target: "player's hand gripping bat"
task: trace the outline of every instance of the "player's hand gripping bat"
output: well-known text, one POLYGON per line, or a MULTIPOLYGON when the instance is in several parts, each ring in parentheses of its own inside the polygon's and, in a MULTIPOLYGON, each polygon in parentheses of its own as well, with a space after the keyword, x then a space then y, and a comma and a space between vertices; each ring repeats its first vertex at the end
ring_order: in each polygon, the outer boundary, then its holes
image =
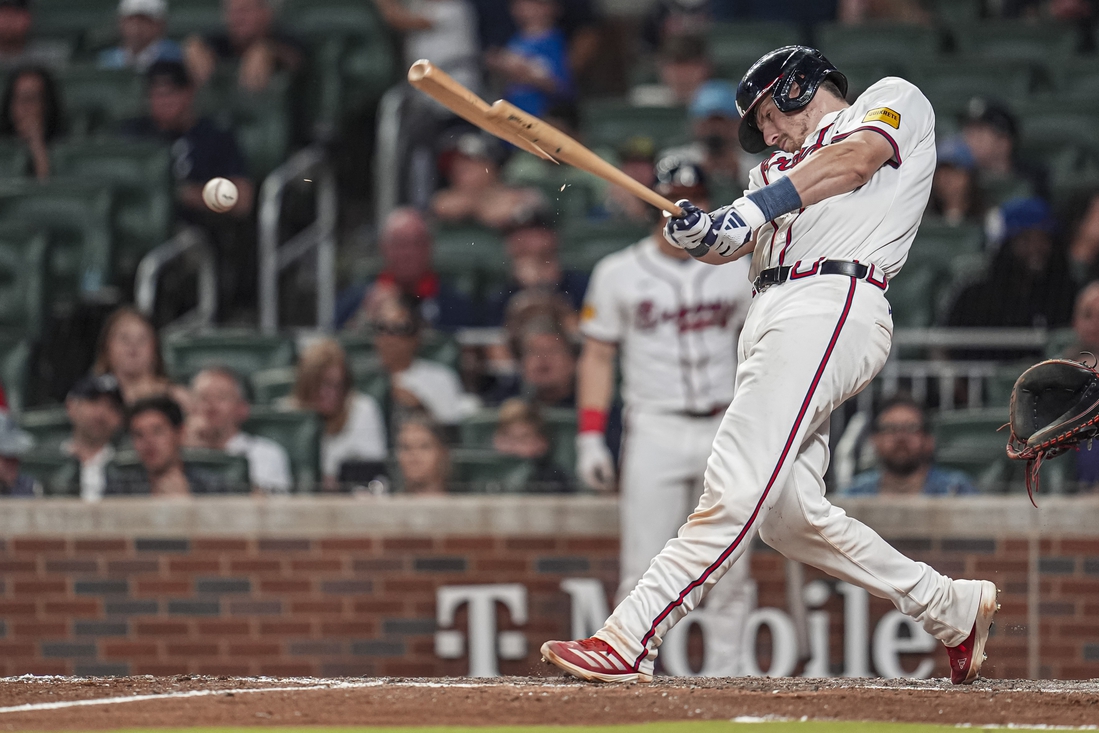
POLYGON ((621 187, 642 200, 677 217, 683 215, 680 207, 653 191, 604 160, 577 141, 536 117, 520 110, 504 100, 497 101, 490 107, 472 92, 425 59, 414 63, 408 73, 409 83, 458 115, 488 132, 544 159, 565 162, 621 187))

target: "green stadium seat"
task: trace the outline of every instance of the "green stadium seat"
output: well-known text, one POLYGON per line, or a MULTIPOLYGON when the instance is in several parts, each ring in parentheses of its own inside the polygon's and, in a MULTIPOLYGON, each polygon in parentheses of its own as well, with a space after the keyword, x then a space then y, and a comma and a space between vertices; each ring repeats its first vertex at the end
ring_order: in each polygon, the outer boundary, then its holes
POLYGON ((248 164, 250 173, 258 182, 285 160, 289 146, 290 134, 290 99, 291 77, 286 73, 275 74, 266 90, 254 93, 246 92, 238 88, 236 71, 227 69, 215 77, 203 91, 202 108, 222 126, 233 131, 248 164))
POLYGON ((47 37, 63 37, 77 41, 83 37, 87 30, 103 23, 105 19, 113 20, 116 15, 118 3, 114 0, 33 0, 34 16, 33 30, 36 35, 47 37))
POLYGON ((31 343, 20 333, 0 331, 0 380, 4 387, 10 411, 18 415, 24 407, 28 388, 29 365, 31 354, 31 343))
POLYGON ((622 100, 589 101, 582 108, 582 126, 584 140, 592 147, 603 146, 614 148, 623 141, 635 136, 652 137, 658 149, 687 142, 690 134, 689 123, 685 108, 679 107, 636 107, 622 100))
POLYGON ((181 40, 193 34, 203 36, 225 30, 220 0, 172 0, 167 21, 167 33, 169 37, 181 40))
POLYGON ((616 221, 604 221, 602 222, 582 222, 566 223, 560 234, 560 257, 564 268, 589 271, 601 259, 607 255, 625 248, 651 234, 651 227, 644 223, 638 224, 616 221))
POLYGON ((913 62, 935 59, 942 45, 942 39, 936 29, 910 24, 878 23, 867 23, 859 25, 823 24, 816 29, 816 45, 840 70, 845 70, 845 64, 878 64, 890 69, 895 73, 902 72, 913 62))
POLYGON ((39 336, 43 328, 47 288, 47 277, 48 235, 42 231, 37 231, 16 225, 0 227, 0 328, 20 332, 33 339, 39 336))
POLYGON ((57 72, 61 96, 65 103, 66 113, 70 120, 71 131, 78 136, 108 131, 122 120, 139 115, 143 108, 145 97, 142 77, 129 70, 107 70, 89 66, 71 66, 57 72))
POLYGON ((933 325, 935 309, 935 285, 938 280, 938 273, 932 267, 923 267, 906 264, 901 273, 889 283, 886 296, 892 309, 894 327, 899 328, 921 328, 933 325))
MULTIPOLYGON (((576 409, 568 408, 541 408, 541 415, 546 425, 553 447, 553 457, 555 462, 571 475, 576 464, 575 440, 577 431, 576 409)), ((490 451, 499 416, 499 409, 485 409, 464 421, 459 427, 459 435, 462 447, 472 451, 490 451)))
POLYGON ((709 55, 719 75, 726 78, 739 80, 751 65, 766 53, 776 48, 801 42, 801 32, 797 25, 791 23, 745 22, 743 23, 718 23, 711 26, 707 39, 709 55))
POLYGON ((956 116, 962 112, 972 97, 989 95, 991 90, 995 90, 995 96, 1019 108, 1031 90, 1033 71, 1028 63, 1005 59, 992 60, 988 59, 968 58, 964 60, 942 58, 934 61, 915 61, 909 65, 909 71, 906 77, 921 88, 933 105, 938 117, 956 116))
MULTIPOLYGON (((191 448, 187 448, 182 451, 185 466, 216 476, 224 485, 228 494, 247 494, 251 492, 247 458, 243 456, 234 456, 218 451, 191 448)), ((136 452, 132 450, 123 450, 107 465, 106 470, 109 484, 112 477, 121 473, 134 472, 143 470, 136 452)))
POLYGON ((459 448, 451 451, 451 472, 448 486, 453 493, 506 493, 521 494, 534 471, 530 462, 520 458, 501 455, 491 450, 459 448))
POLYGON ((249 379, 252 392, 252 400, 254 404, 264 406, 273 405, 279 400, 291 394, 296 376, 296 369, 292 366, 258 370, 249 374, 249 379))
POLYGON ((1057 213, 1067 221, 1073 220, 1088 204, 1095 191, 1099 190, 1099 151, 1086 148, 1079 148, 1064 150, 1046 160, 1050 174, 1051 199, 1057 213))
POLYGON ((175 335, 164 340, 163 347, 167 369, 173 378, 181 380, 188 379, 205 367, 212 366, 228 367, 243 377, 259 370, 293 365, 296 353, 293 337, 277 335, 270 336, 247 330, 226 330, 175 335))
POLYGON ((115 268, 127 280, 136 270, 138 262, 149 250, 168 239, 173 218, 173 181, 171 175, 171 158, 168 147, 156 142, 98 140, 63 144, 54 149, 52 156, 57 174, 71 178, 108 182, 117 194, 112 226, 116 235, 115 268))
POLYGON ((113 239, 111 228, 114 208, 114 190, 101 184, 58 180, 44 183, 32 182, 14 182, 0 188, 0 225, 18 225, 38 228, 48 233, 49 242, 47 271, 50 286, 47 294, 50 301, 55 303, 80 293, 94 295, 112 283, 113 239))
POLYGON ((1021 61, 1054 66, 1061 60, 1070 57, 1079 49, 1081 39, 1076 29, 1068 25, 1011 20, 991 21, 986 19, 963 25, 955 25, 951 29, 955 39, 958 54, 966 58, 1021 61))
POLYGON ((40 482, 45 496, 54 497, 78 497, 80 493, 80 465, 78 460, 56 448, 43 448, 36 447, 20 458, 20 471, 40 482))
POLYGON ((1061 102, 1051 104, 1042 104, 1022 109, 1020 116, 1021 128, 1021 154, 1026 158, 1037 161, 1046 161, 1061 150, 1081 148, 1099 149, 1099 132, 1096 128, 1096 120, 1099 116, 1099 106, 1094 106, 1090 109, 1073 109, 1061 102))
POLYGON ((921 224, 908 256, 907 263, 932 264, 940 264, 942 269, 950 268, 952 258, 977 254, 982 251, 984 235, 983 228, 976 224, 964 224, 953 226, 943 221, 926 216, 921 224))
POLYGON ((931 9, 942 25, 950 27, 958 24, 979 19, 983 11, 983 0, 929 0, 923 4, 931 9))
POLYGON ((1008 422, 1007 404, 998 407, 970 410, 942 412, 933 419, 933 431, 936 441, 936 462, 945 466, 965 471, 974 477, 979 477, 1005 455, 1007 432, 998 432, 1001 427, 1008 422))
POLYGON ((243 426, 243 431, 270 439, 284 447, 290 459, 296 492, 311 492, 320 480, 320 440, 323 428, 320 418, 313 412, 285 411, 271 408, 253 407, 250 416, 243 426))
POLYGON ((1099 58, 1090 55, 1061 59, 1048 70, 1057 86, 1056 93, 1048 95, 1048 103, 1054 108, 1068 103, 1074 105, 1078 104, 1093 105, 1099 97, 1099 58))
POLYGON ((0 140, 0 177, 4 178, 11 177, 22 177, 27 175, 30 158, 26 146, 18 139, 0 140))
POLYGON ((34 438, 36 442, 36 447, 56 447, 71 436, 72 426, 65 407, 59 406, 28 410, 22 413, 19 418, 20 427, 34 438))
POLYGON ((433 252, 433 266, 442 275, 460 274, 475 271, 483 271, 502 276, 506 274, 508 269, 508 259, 504 249, 503 238, 498 231, 474 225, 465 225, 443 224, 436 231, 433 252))

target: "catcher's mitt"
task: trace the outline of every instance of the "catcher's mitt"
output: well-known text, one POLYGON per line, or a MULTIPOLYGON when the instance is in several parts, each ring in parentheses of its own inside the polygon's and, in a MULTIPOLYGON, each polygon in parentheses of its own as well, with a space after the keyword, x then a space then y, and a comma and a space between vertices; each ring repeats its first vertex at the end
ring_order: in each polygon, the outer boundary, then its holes
POLYGON ((1038 472, 1043 459, 1054 457, 1099 434, 1099 370, 1071 360, 1054 359, 1042 362, 1026 370, 1018 379, 1013 388, 1010 407, 1010 436, 1007 447, 1008 457, 1027 461, 1026 484, 1032 503, 1038 486, 1038 472))

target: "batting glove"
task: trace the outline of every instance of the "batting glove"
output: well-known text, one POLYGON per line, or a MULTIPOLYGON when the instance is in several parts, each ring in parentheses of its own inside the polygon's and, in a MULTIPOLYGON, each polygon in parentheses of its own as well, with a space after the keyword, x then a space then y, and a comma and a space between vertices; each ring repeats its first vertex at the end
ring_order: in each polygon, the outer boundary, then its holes
POLYGON ((678 248, 688 250, 694 250, 701 246, 711 246, 716 238, 716 233, 713 228, 713 222, 710 216, 686 199, 681 199, 676 203, 682 210, 682 215, 678 217, 670 217, 664 228, 664 234, 669 243, 678 248))
POLYGON ((585 484, 598 491, 613 491, 615 480, 615 469, 614 460, 606 443, 604 434, 597 432, 582 432, 576 437, 577 459, 577 473, 585 484))
POLYGON ((721 257, 730 257, 751 239, 754 228, 746 222, 745 218, 737 208, 738 201, 728 206, 715 210, 710 216, 713 222, 714 237, 711 246, 721 257))

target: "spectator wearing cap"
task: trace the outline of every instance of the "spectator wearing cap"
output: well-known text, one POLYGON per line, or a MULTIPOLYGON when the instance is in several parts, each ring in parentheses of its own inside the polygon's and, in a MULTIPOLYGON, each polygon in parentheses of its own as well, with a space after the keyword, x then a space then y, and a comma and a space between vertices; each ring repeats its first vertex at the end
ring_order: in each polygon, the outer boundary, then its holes
POLYGON ((1019 130, 1016 118, 1005 104, 996 100, 977 97, 970 100, 962 116, 962 138, 972 154, 982 187, 991 194, 994 203, 1002 203, 1005 197, 1031 195, 1044 196, 1046 187, 1044 171, 1023 166, 1018 157, 1019 130))
POLYGON ((69 59, 71 51, 67 43, 59 40, 39 39, 30 38, 33 22, 30 0, 0 0, 0 69, 5 71, 24 66, 38 66, 55 69, 65 66, 69 59))
POLYGON ((532 211, 508 230, 505 240, 505 248, 509 261, 509 281, 486 298, 483 323, 486 327, 503 325, 510 301, 520 292, 531 290, 541 290, 562 294, 577 313, 582 305, 588 282, 588 273, 563 268, 560 262, 558 237, 547 210, 540 208, 532 211))
POLYGON ((13 419, 5 413, 0 415, 0 497, 34 498, 43 495, 42 485, 31 477, 21 472, 21 459, 34 445, 33 437, 20 429, 13 419))
POLYGON ((27 173, 42 181, 47 180, 51 173, 49 146, 64 135, 65 122, 60 96, 53 76, 47 69, 40 67, 21 67, 10 74, 3 96, 0 120, 0 137, 18 141, 29 152, 27 173))
POLYGON ((183 62, 183 53, 180 45, 165 36, 168 7, 168 0, 121 0, 118 7, 118 17, 120 45, 102 51, 98 58, 98 67, 108 69, 131 69, 144 74, 155 61, 183 62))
POLYGON ((76 458, 80 463, 80 494, 83 501, 94 502, 103 498, 106 482, 105 466, 115 457, 116 451, 113 442, 123 424, 125 409, 121 390, 117 380, 109 374, 84 377, 75 384, 66 397, 65 407, 72 426, 72 436, 61 445, 62 451, 76 458))
POLYGON ((208 494, 224 493, 226 488, 217 477, 184 463, 182 453, 184 430, 184 418, 179 404, 167 396, 156 396, 139 400, 130 407, 128 418, 128 430, 140 462, 138 466, 121 468, 112 464, 108 466, 105 496, 133 495, 163 497, 183 497, 208 494))
POLYGON ((1056 224, 1049 206, 1044 200, 1036 198, 1020 198, 1005 202, 999 209, 1003 224, 1004 239, 986 275, 960 292, 951 310, 948 323, 952 326, 977 327, 1035 327, 1054 328, 1070 324, 1076 286, 1071 276, 1063 243, 1056 238, 1056 224))
POLYGON ((285 449, 273 440, 243 432, 242 427, 251 412, 243 382, 237 374, 226 368, 211 367, 200 371, 191 381, 192 407, 187 417, 187 441, 191 445, 247 458, 249 469, 249 477, 253 487, 265 494, 289 494, 292 484, 289 458, 285 449))
POLYGON ((361 283, 351 286, 340 295, 337 307, 337 323, 350 329, 366 328, 382 300, 402 294, 416 297, 421 305, 421 316, 427 325, 438 330, 450 331, 475 325, 471 299, 443 281, 432 268, 433 235, 423 216, 413 208, 399 208, 387 216, 380 235, 379 248, 384 267, 372 283, 361 283))
POLYGON ((851 485, 841 492, 843 495, 856 496, 896 495, 957 496, 977 493, 969 477, 960 471, 943 468, 934 464, 935 439, 931 432, 927 415, 921 405, 908 396, 901 395, 888 400, 881 408, 875 421, 871 439, 878 462, 878 467, 855 476, 851 485))
POLYGON ((951 226, 966 224, 983 224, 985 212, 982 195, 978 185, 975 160, 964 140, 959 135, 941 141, 937 147, 937 162, 927 211, 937 216, 945 223, 951 226))
POLYGON ((483 133, 466 132, 459 135, 442 157, 448 186, 435 193, 430 202, 431 213, 442 223, 472 223, 495 229, 502 229, 512 224, 517 216, 542 204, 542 195, 535 189, 512 187, 501 181, 500 168, 506 156, 504 149, 499 141, 483 133))
POLYGON ((304 55, 298 42, 278 30, 275 25, 275 14, 270 0, 222 0, 224 31, 204 38, 192 37, 185 42, 184 51, 187 67, 199 87, 207 83, 221 64, 237 64, 237 83, 242 90, 255 93, 266 89, 275 73, 281 71, 292 73, 298 70, 303 63, 304 55))
POLYGON ((518 30, 503 49, 492 49, 485 54, 485 66, 505 80, 505 98, 517 107, 541 118, 555 101, 571 99, 575 94, 566 35, 558 23, 561 8, 556 0, 510 0, 509 10, 518 30))

